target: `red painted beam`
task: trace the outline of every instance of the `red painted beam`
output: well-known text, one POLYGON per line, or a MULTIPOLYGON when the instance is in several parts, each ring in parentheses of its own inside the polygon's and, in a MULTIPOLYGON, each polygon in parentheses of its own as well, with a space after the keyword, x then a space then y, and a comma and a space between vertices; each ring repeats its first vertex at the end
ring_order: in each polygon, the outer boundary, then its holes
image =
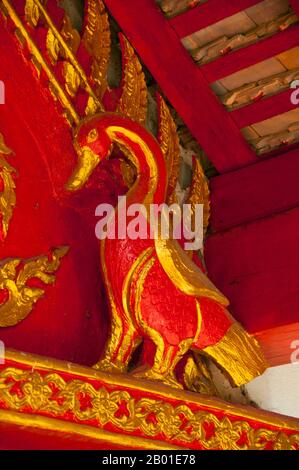
MULTIPOLYGON (((230 312, 252 333, 298 322, 299 288, 298 278, 299 264, 299 207, 294 210, 263 219, 219 233, 212 235, 207 239, 205 247, 205 257, 209 276, 214 283, 231 301, 230 312)), ((275 188, 277 192, 282 193, 279 186, 275 188)), ((253 187, 256 182, 252 181, 253 187)))
POLYGON ((135 48, 169 100, 182 118, 220 173, 228 171, 257 161, 257 157, 244 139, 236 125, 209 87, 199 68, 185 50, 173 29, 153 0, 126 0, 105 0, 106 5, 135 48))
POLYGON ((227 17, 231 16, 252 6, 259 3, 262 0, 209 0, 208 2, 191 9, 169 20, 170 24, 175 30, 181 39, 182 38, 209 26, 227 17))
POLYGON ((279 115, 294 109, 294 106, 291 101, 291 91, 288 89, 276 95, 259 100, 241 108, 235 110, 230 113, 234 120, 237 124, 240 129, 253 124, 270 118, 274 116, 279 115))
POLYGON ((270 216, 299 206, 298 173, 299 175, 299 149, 296 149, 267 160, 263 160, 258 163, 236 171, 215 177, 211 179, 211 227, 214 232, 226 230, 232 227, 270 216))
POLYGON ((299 24, 295 24, 286 30, 278 33, 249 46, 224 55, 213 61, 203 65, 200 68, 208 82, 212 83, 222 78, 230 75, 241 70, 286 51, 299 45, 299 24))
POLYGON ((299 0, 289 0, 289 2, 293 9, 299 18, 299 0))

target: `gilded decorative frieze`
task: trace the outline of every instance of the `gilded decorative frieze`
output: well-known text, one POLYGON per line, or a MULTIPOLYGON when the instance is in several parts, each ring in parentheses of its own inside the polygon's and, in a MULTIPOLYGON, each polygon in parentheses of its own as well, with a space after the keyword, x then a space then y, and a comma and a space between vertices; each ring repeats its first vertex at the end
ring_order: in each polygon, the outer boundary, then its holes
MULTIPOLYGON (((0 366, 0 407, 8 413, 15 412, 24 416, 23 425, 26 425, 26 415, 30 423, 30 416, 34 415, 36 424, 44 417, 50 417, 63 423, 66 419, 71 423, 84 424, 99 431, 108 431, 112 429, 119 435, 133 436, 164 441, 166 446, 170 444, 192 449, 247 450, 261 450, 265 449, 282 450, 292 450, 299 449, 299 424, 296 429, 295 420, 283 421, 283 417, 263 413, 259 416, 258 412, 253 409, 228 405, 216 399, 202 398, 196 399, 196 395, 190 393, 169 391, 167 396, 167 389, 158 385, 148 387, 142 382, 125 377, 121 378, 90 371, 90 376, 87 368, 65 364, 39 360, 29 355, 24 355, 18 359, 18 353, 7 353, 8 363, 18 361, 15 365, 0 366)), ((0 415, 0 421, 5 416, 5 412, 0 415)))

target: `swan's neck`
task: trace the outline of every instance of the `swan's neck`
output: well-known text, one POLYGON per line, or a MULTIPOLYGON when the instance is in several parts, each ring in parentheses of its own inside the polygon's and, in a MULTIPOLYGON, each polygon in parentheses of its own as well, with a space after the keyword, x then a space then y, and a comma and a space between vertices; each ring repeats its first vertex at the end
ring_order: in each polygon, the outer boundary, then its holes
POLYGON ((152 136, 145 131, 143 136, 122 126, 110 126, 107 130, 109 136, 113 142, 117 143, 126 156, 134 165, 137 171, 137 176, 136 181, 127 196, 128 202, 143 204, 147 206, 150 204, 161 204, 165 202, 166 191, 167 187, 167 173, 166 164, 161 150, 158 144, 152 136))

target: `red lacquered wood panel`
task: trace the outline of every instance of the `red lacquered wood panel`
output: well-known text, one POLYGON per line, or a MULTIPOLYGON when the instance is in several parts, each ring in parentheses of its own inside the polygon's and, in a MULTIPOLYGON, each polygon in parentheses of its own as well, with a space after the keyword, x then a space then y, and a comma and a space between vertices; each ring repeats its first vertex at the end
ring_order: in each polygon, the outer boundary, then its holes
POLYGON ((272 158, 233 172, 218 176, 211 179, 211 227, 213 231, 220 231, 229 229, 229 228, 272 215, 299 206, 298 173, 299 175, 299 150, 298 148, 272 158))
POLYGON ((230 311, 250 332, 254 333, 268 329, 299 322, 299 285, 298 281, 299 259, 299 208, 296 209, 234 228, 225 232, 212 235, 207 239, 205 254, 209 277, 217 286, 231 301, 230 311))

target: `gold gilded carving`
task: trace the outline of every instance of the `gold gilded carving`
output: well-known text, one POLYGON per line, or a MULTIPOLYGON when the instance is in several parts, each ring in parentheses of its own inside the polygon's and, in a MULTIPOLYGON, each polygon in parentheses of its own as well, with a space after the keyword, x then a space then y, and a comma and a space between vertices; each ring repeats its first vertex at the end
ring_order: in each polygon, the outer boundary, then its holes
POLYGON ((47 35, 46 45, 47 47, 47 51, 52 62, 54 65, 57 61, 60 53, 60 46, 59 42, 56 38, 51 29, 49 29, 47 35))
POLYGON ((53 250, 49 257, 45 255, 26 260, 18 259, 20 258, 2 260, 0 264, 0 290, 7 293, 0 307, 0 327, 10 327, 19 323, 29 315, 37 301, 44 295, 44 288, 30 287, 27 282, 35 278, 47 285, 55 283, 55 277, 54 273, 58 270, 61 260, 68 251, 68 247, 61 247, 53 250))
POLYGON ((195 231, 195 217, 194 217, 196 205, 201 203, 203 206, 203 223, 204 235, 206 234, 209 225, 210 215, 210 197, 209 184, 207 179, 204 173, 201 165, 198 159, 197 160, 194 156, 193 161, 193 173, 192 182, 189 195, 187 202, 191 205, 191 212, 192 230, 195 231))
POLYGON ((66 15, 65 15, 63 20, 63 24, 61 32, 61 35, 64 39, 69 48, 75 56, 77 53, 78 49, 80 45, 81 39, 79 32, 74 28, 73 28, 70 20, 68 16, 66 15))
POLYGON ((183 445, 194 444, 205 449, 234 450, 261 450, 269 447, 275 450, 294 450, 299 448, 299 435, 295 432, 278 429, 268 429, 261 427, 251 426, 247 421, 236 418, 231 419, 229 413, 225 416, 204 410, 194 411, 186 404, 174 404, 150 397, 134 398, 128 390, 118 390, 115 385, 113 390, 109 392, 103 384, 100 388, 96 388, 91 384, 79 379, 66 381, 56 372, 43 375, 35 370, 24 371, 15 367, 9 367, 0 371, 0 399, 9 410, 18 412, 25 408, 32 410, 36 417, 46 414, 64 420, 67 413, 78 423, 94 421, 99 429, 103 428, 109 424, 114 426, 117 430, 132 433, 138 432, 145 437, 151 438, 162 435, 168 441, 175 440, 183 445), (19 393, 14 392, 17 383, 19 393), (119 411, 124 409, 124 403, 126 407, 126 413, 119 411))
POLYGON ((16 203, 15 185, 14 176, 16 174, 16 170, 6 161, 6 157, 12 154, 12 150, 7 147, 5 143, 2 135, 0 133, 0 180, 2 183, 2 188, 0 191, 0 229, 1 227, 0 236, 0 240, 6 238, 8 232, 10 220, 11 220, 16 203))
MULTIPOLYGON (((36 27, 40 18, 40 14, 39 9, 34 0, 26 0, 25 9, 25 18, 28 24, 33 27, 36 27)), ((43 3, 45 3, 44 0, 43 3)))
POLYGON ((122 90, 122 94, 116 111, 136 121, 142 125, 145 125, 147 110, 147 89, 144 74, 140 62, 128 40, 122 35, 119 36, 123 46, 123 69, 122 90))
POLYGON ((180 148, 179 139, 175 122, 171 115, 171 113, 162 96, 158 96, 160 123, 158 137, 159 142, 167 164, 168 174, 168 190, 167 194, 168 198, 167 202, 170 204, 177 202, 175 191, 179 175, 180 155, 180 148))
POLYGON ((210 346, 204 349, 204 352, 210 356, 214 361, 222 366, 224 370, 229 370, 234 382, 236 386, 240 386, 252 380, 252 377, 256 376, 258 369, 265 370, 268 366, 264 358, 258 351, 258 344, 256 340, 253 336, 249 336, 247 332, 238 323, 234 323, 229 329, 226 334, 216 345, 210 346))
MULTIPOLYGON (((111 285, 116 276, 109 266, 109 281, 106 285, 112 307, 111 312, 117 319, 112 318, 111 331, 102 361, 97 364, 97 368, 108 370, 125 370, 127 357, 132 357, 135 339, 150 337, 156 347, 154 362, 152 369, 142 371, 133 371, 139 377, 163 381, 170 385, 175 385, 174 370, 178 360, 196 343, 199 337, 202 315, 209 315, 205 309, 203 314, 200 305, 196 299, 204 298, 212 300, 223 306, 227 306, 229 302, 219 291, 197 265, 192 262, 176 240, 164 240, 160 237, 158 232, 155 237, 155 248, 159 263, 163 269, 163 275, 160 286, 165 275, 180 292, 192 298, 197 308, 193 315, 193 333, 186 337, 182 335, 175 345, 166 340, 163 329, 155 326, 147 319, 142 318, 144 314, 141 305, 141 296, 144 292, 143 285, 149 279, 148 275, 151 269, 155 270, 154 264, 155 257, 150 258, 138 274, 138 282, 132 292, 132 301, 131 310, 125 308, 124 301, 121 309, 114 306, 120 303, 120 295, 126 293, 127 280, 122 286, 122 293, 120 289, 111 297, 111 285), (129 329, 130 323, 133 324, 136 317, 136 325, 143 325, 138 332, 136 326, 134 332, 129 329)), ((146 162, 148 176, 147 180, 141 180, 144 187, 141 201, 147 207, 153 201, 160 181, 163 175, 165 187, 167 183, 164 172, 159 174, 157 157, 161 158, 160 152, 155 155, 155 148, 150 145, 143 136, 144 130, 140 127, 140 134, 136 129, 131 130, 131 121, 122 120, 116 115, 111 114, 106 116, 99 115, 94 119, 84 121, 77 131, 74 144, 79 156, 78 166, 72 176, 71 182, 76 181, 75 187, 71 185, 72 190, 83 186, 89 174, 84 170, 84 161, 80 161, 91 132, 93 139, 96 134, 90 129, 98 129, 98 140, 103 130, 99 124, 103 122, 106 127, 106 133, 105 148, 98 157, 98 163, 103 155, 108 157, 112 142, 117 144, 122 148, 127 146, 127 154, 137 169, 140 161, 146 162), (117 126, 117 119, 121 120, 117 126)), ((261 374, 266 367, 261 350, 253 340, 251 346, 261 359, 256 362, 254 354, 249 369, 243 359, 239 341, 237 353, 234 348, 233 335, 226 348, 225 341, 220 344, 219 339, 225 336, 228 328, 224 328, 216 343, 217 353, 216 361, 221 364, 231 377, 238 385, 251 373, 251 379, 261 374), (240 357, 239 365, 240 371, 236 365, 229 367, 229 359, 231 350, 234 362, 238 362, 238 353, 240 357), (226 349, 228 357, 224 357, 219 353, 226 349), (242 375, 242 370, 245 366, 248 370, 242 375)), ((96 158, 90 147, 91 157, 87 158, 85 163, 92 162, 87 168, 92 168, 93 160, 97 165, 96 158)), ((101 260, 102 266, 109 265, 110 261, 103 251, 101 260)), ((173 314, 181 315, 182 309, 176 309, 173 314)), ((229 312, 221 311, 224 318, 229 312)), ((125 274, 130 276, 130 266, 125 274)), ((161 303, 165 299, 161 293, 161 303)), ((133 261, 132 270, 136 267, 133 261)), ((248 334, 248 345, 251 339, 248 334)), ((117 247, 114 247, 117 256, 117 247)), ((241 334, 247 335, 244 330, 241 334)))
POLYGON ((71 63, 65 61, 63 67, 63 74, 65 81, 65 86, 68 93, 71 97, 75 97, 77 93, 81 83, 80 77, 77 72, 76 70, 71 63))
MULTIPOLYGON (((55 97, 59 99, 65 111, 65 113, 69 122, 78 124, 80 119, 73 105, 67 96, 66 92, 60 84, 55 75, 53 71, 47 62, 31 37, 29 33, 14 9, 10 4, 9 0, 2 0, 4 6, 6 10, 8 15, 14 23, 19 32, 19 36, 22 38, 22 45, 24 40, 25 40, 29 47, 33 58, 33 63, 45 72, 49 80, 50 86, 51 91, 55 97)), ((37 0, 31 0, 35 2, 37 0)))
MULTIPOLYGON (((93 57, 93 61, 91 73, 91 77, 95 85, 95 93, 100 100, 108 87, 107 78, 107 73, 109 62, 111 47, 110 30, 108 16, 105 10, 104 3, 100 0, 88 0, 86 10, 86 27, 83 36, 83 42, 89 54, 93 57)), ((91 109, 93 108, 87 107, 87 115, 91 114, 91 109)))
MULTIPOLYGON (((65 41, 68 46, 75 56, 80 44, 81 40, 80 36, 77 30, 72 27, 70 20, 66 14, 63 21, 63 26, 61 32, 61 36, 65 41)), ((47 50, 50 58, 53 64, 56 64, 57 60, 58 60, 59 56, 64 57, 64 53, 63 49, 59 40, 50 27, 47 34, 47 50)))
POLYGON ((165 240, 159 237, 155 239, 155 246, 157 255, 160 262, 168 276, 176 287, 187 295, 197 297, 206 297, 214 300, 224 306, 228 306, 230 301, 220 292, 208 278, 191 260, 176 240, 165 240))
MULTIPOLYGON (((48 14, 41 1, 37 0, 31 0, 32 4, 37 9, 44 24, 48 29, 47 44, 49 56, 52 62, 56 61, 59 55, 71 64, 80 79, 81 84, 92 99, 96 105, 97 110, 102 109, 102 105, 95 94, 83 69, 75 56, 77 45, 78 47, 78 37, 67 21, 65 21, 61 32, 59 32, 48 14)), ((6 10, 8 15, 14 23, 19 32, 19 35, 22 39, 22 45, 25 40, 30 49, 33 63, 38 66, 39 69, 43 69, 49 79, 49 87, 54 97, 60 101, 64 109, 65 116, 71 124, 78 124, 80 119, 74 106, 68 97, 68 93, 59 82, 54 72, 37 46, 20 18, 12 6, 9 0, 3 0, 3 5, 6 10)), ((31 23, 34 27, 35 22, 31 23)))
POLYGON ((80 150, 76 148, 78 155, 78 159, 77 166, 72 176, 69 180, 67 184, 67 189, 73 191, 81 189, 84 185, 93 171, 97 166, 99 162, 98 156, 94 153, 87 147, 80 150))
POLYGON ((93 91, 91 86, 85 73, 83 69, 79 63, 72 49, 73 45, 73 41, 70 42, 69 34, 66 33, 66 27, 64 26, 62 33, 58 31, 54 23, 44 7, 43 6, 40 0, 33 0, 38 7, 41 15, 42 15, 44 20, 47 25, 52 31, 55 38, 59 41, 61 50, 63 55, 68 62, 73 66, 79 76, 82 83, 88 93, 97 101, 97 98, 93 91))
POLYGON ((196 357, 191 356, 187 359, 183 375, 187 390, 193 391, 198 393, 207 395, 212 396, 217 396, 218 393, 214 384, 209 370, 205 362, 205 358, 196 354, 196 357))
MULTIPOLYGON (((3 9, 14 23, 22 45, 28 44, 31 54, 31 60, 40 75, 41 69, 45 72, 49 80, 49 88, 54 98, 59 100, 64 109, 64 114, 71 125, 79 123, 80 119, 78 112, 70 98, 74 98, 81 87, 88 95, 85 113, 88 117, 104 110, 101 100, 104 93, 108 90, 107 75, 111 48, 110 31, 108 17, 102 0, 87 0, 85 23, 86 25, 81 38, 80 34, 72 27, 69 18, 65 16, 62 29, 58 30, 47 11, 45 2, 38 0, 27 0, 25 19, 34 29, 40 20, 47 29, 46 42, 48 57, 44 57, 9 0, 3 0, 3 9), (92 58, 92 64, 90 76, 87 75, 77 59, 76 54, 82 41, 92 58), (63 74, 65 81, 64 86, 60 83, 50 65, 55 65, 60 58, 64 61, 63 74)), ((133 49, 125 38, 121 36, 123 48, 123 69, 122 95, 118 104, 118 111, 145 125, 147 109, 147 90, 144 75, 139 61, 133 49)))

